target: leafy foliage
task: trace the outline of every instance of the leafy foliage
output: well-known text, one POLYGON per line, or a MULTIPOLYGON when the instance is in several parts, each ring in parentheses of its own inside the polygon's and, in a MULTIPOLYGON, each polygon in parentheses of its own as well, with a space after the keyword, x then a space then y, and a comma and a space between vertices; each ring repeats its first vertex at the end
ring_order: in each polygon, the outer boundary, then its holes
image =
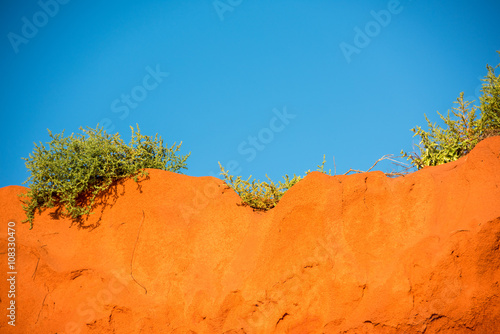
POLYGON ((35 212, 58 205, 62 206, 61 215, 77 219, 83 215, 91 213, 91 208, 98 194, 102 191, 108 189, 113 182, 121 178, 132 177, 137 181, 139 176, 148 175, 144 168, 154 168, 178 172, 182 169, 186 169, 186 160, 190 154, 184 155, 177 155, 181 145, 163 146, 163 140, 157 135, 153 137, 142 135, 138 126, 136 131, 132 126, 132 138, 129 145, 125 144, 118 134, 109 135, 99 126, 95 129, 80 129, 84 134, 72 134, 68 137, 64 137, 64 131, 60 134, 54 134, 48 130, 51 140, 47 147, 41 143, 35 146, 33 153, 29 154, 29 158, 23 158, 31 175, 25 183, 29 183, 29 191, 23 196, 28 198, 22 202, 27 218, 24 222, 29 222, 32 229, 35 212))
POLYGON ((401 151, 402 156, 406 158, 418 169, 428 166, 433 166, 453 161, 469 153, 477 144, 481 140, 487 137, 500 134, 500 75, 496 76, 494 72, 499 65, 494 68, 487 65, 488 73, 483 80, 482 95, 480 99, 480 116, 477 115, 478 106, 471 106, 473 102, 463 101, 463 91, 455 102, 456 106, 445 116, 437 112, 447 127, 443 128, 433 123, 424 115, 428 125, 428 132, 418 126, 410 130, 421 138, 418 146, 420 153, 409 153, 401 151))
POLYGON ((219 164, 221 172, 227 185, 237 192, 243 203, 257 210, 265 211, 274 207, 279 201, 284 193, 301 179, 301 177, 295 175, 291 180, 287 174, 284 178, 284 182, 275 183, 266 175, 269 182, 261 182, 257 180, 250 181, 252 175, 245 181, 241 176, 235 177, 229 174, 229 171, 226 170, 219 164))
MULTIPOLYGON (((220 170, 226 184, 236 192, 240 197, 244 205, 247 205, 251 207, 255 210, 266 211, 276 206, 279 201, 285 192, 302 179, 303 177, 295 175, 291 178, 287 175, 283 176, 284 181, 279 181, 275 183, 266 175, 268 182, 256 180, 250 181, 252 177, 251 174, 248 179, 244 180, 241 176, 235 177, 229 174, 229 171, 225 170, 221 164, 219 163, 220 170)), ((326 161, 324 155, 322 164, 318 166, 318 171, 325 173, 324 166, 326 161)), ((331 176, 331 170, 327 173, 331 176)), ((306 174, 310 173, 310 169, 306 174)))
MULTIPOLYGON (((331 173, 331 169, 329 169, 328 173, 325 171, 324 166, 326 162, 326 157, 327 156, 323 155, 323 160, 321 165, 317 165, 318 169, 316 170, 318 171, 325 174, 329 175, 333 175, 331 173)), ((306 173, 306 176, 309 172, 310 174, 310 170, 309 169, 306 173)))
MULTIPOLYGON (((482 116, 481 120, 483 129, 482 138, 500 134, 500 75, 496 76, 495 71, 496 68, 500 67, 500 63, 494 68, 488 64, 487 67, 488 72, 483 80, 484 82, 482 90, 482 96, 480 97, 482 116)), ((500 55, 500 51, 496 52, 500 55)))
POLYGON ((419 125, 415 128, 411 129, 417 135, 422 139, 419 146, 420 150, 420 154, 409 154, 402 151, 403 157, 408 157, 414 166, 420 169, 426 166, 433 166, 453 161, 468 153, 478 143, 481 130, 481 121, 477 119, 476 114, 477 107, 470 107, 471 102, 463 101, 463 94, 462 92, 455 103, 459 106, 452 108, 453 119, 448 111, 446 117, 438 112, 441 118, 448 127, 444 129, 434 123, 434 124, 424 115, 429 127, 429 131, 425 131, 419 125))

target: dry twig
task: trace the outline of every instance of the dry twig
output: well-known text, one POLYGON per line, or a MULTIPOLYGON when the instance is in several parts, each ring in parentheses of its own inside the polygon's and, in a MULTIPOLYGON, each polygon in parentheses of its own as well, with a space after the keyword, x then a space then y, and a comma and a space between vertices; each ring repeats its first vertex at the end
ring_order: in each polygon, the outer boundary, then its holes
POLYGON ((377 160, 368 170, 364 171, 354 169, 350 169, 345 173, 342 175, 347 175, 352 172, 357 173, 363 173, 371 171, 378 163, 384 160, 388 160, 392 162, 394 164, 405 168, 402 171, 398 172, 394 171, 387 173, 383 173, 387 176, 390 177, 394 177, 407 175, 412 167, 411 165, 406 164, 394 159, 394 155, 390 154, 386 155, 385 155, 377 160))

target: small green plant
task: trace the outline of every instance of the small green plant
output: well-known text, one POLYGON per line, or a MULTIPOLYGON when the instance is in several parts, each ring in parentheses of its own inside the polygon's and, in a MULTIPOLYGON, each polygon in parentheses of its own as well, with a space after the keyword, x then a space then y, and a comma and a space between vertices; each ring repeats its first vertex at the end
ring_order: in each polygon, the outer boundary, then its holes
MULTIPOLYGON (((266 211, 276 206, 279 201, 285 192, 302 179, 303 177, 295 175, 291 178, 286 174, 283 178, 283 182, 279 181, 275 183, 266 175, 268 182, 256 180, 250 181, 252 177, 251 174, 248 179, 244 180, 241 176, 235 177, 229 174, 229 171, 225 170, 219 161, 220 173, 227 185, 234 190, 240 197, 243 204, 251 207, 255 210, 266 211)), ((319 172, 331 175, 331 169, 327 172, 323 169, 326 162, 325 156, 324 154, 322 164, 317 166, 319 172)), ((309 175, 310 171, 309 170, 304 173, 309 175)))
POLYGON ((54 134, 48 130, 51 140, 46 147, 43 143, 35 144, 34 152, 28 158, 23 158, 26 162, 26 167, 31 173, 30 177, 24 182, 29 184, 29 191, 21 196, 26 197, 23 207, 28 218, 22 222, 29 222, 32 229, 35 212, 41 213, 43 209, 61 205, 62 209, 60 214, 77 220, 83 215, 90 214, 97 195, 110 187, 113 182, 119 179, 131 177, 137 182, 139 176, 148 175, 144 168, 153 168, 177 172, 186 168, 186 160, 190 154, 184 155, 177 155, 181 145, 163 146, 163 140, 157 135, 153 137, 142 135, 138 126, 136 131, 132 126, 132 138, 129 144, 125 144, 118 134, 110 135, 97 125, 96 129, 89 128, 85 129, 80 128, 83 134, 72 134, 68 137, 64 137, 64 131, 60 134, 54 134))
MULTIPOLYGON (((494 68, 487 64, 487 74, 483 80, 484 82, 482 89, 482 94, 480 97, 482 115, 481 120, 483 129, 483 133, 481 135, 481 139, 491 136, 500 135, 500 74, 495 76, 495 69, 500 67, 500 63, 494 68)), ((496 52, 500 55, 500 51, 496 52)))
POLYGON ((235 177, 229 174, 229 171, 225 170, 221 164, 219 163, 221 174, 224 178, 224 180, 229 187, 236 191, 244 204, 249 206, 256 210, 266 211, 276 206, 284 193, 301 179, 301 177, 295 175, 291 179, 287 174, 284 178, 283 182, 274 183, 266 174, 269 182, 261 182, 258 180, 249 180, 253 177, 251 176, 245 181, 241 176, 235 177))
POLYGON ((411 129, 416 135, 420 136, 421 140, 419 146, 421 154, 401 152, 403 156, 408 158, 418 170, 426 166, 433 166, 449 162, 454 161, 470 152, 474 146, 478 143, 482 129, 481 121, 476 115, 477 107, 470 106, 471 102, 464 101, 462 92, 456 102, 457 106, 452 108, 453 119, 450 115, 450 112, 445 116, 437 112, 447 127, 443 128, 433 123, 424 115, 429 127, 428 131, 423 130, 420 126, 411 129))
POLYGON ((462 92, 455 102, 456 106, 445 116, 437 112, 447 128, 443 128, 433 123, 424 115, 430 129, 426 131, 418 126, 410 130, 420 137, 419 152, 408 153, 401 150, 402 157, 406 157, 415 168, 420 169, 426 166, 433 166, 453 161, 469 153, 477 144, 481 140, 487 137, 500 134, 500 75, 496 76, 494 72, 499 65, 494 68, 487 65, 488 73, 483 80, 482 94, 480 97, 479 118, 477 114, 478 107, 471 105, 474 101, 464 101, 462 92))
MULTIPOLYGON (((331 176, 331 169, 329 169, 328 173, 325 171, 324 166, 326 162, 326 155, 323 155, 323 160, 321 165, 317 165, 318 169, 316 170, 322 173, 324 173, 331 176)), ((310 174, 310 170, 309 169, 306 173, 306 176, 309 172, 310 174)))

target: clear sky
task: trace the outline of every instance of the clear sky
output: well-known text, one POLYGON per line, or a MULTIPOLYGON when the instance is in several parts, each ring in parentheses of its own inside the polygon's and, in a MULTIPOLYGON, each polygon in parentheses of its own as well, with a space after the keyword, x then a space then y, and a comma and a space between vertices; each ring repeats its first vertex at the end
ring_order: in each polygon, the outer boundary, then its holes
MULTIPOLYGON (((0 44, 2 76, 0 186, 21 185, 29 176, 21 157, 27 157, 36 142, 49 140, 48 132, 79 132, 79 127, 95 127, 99 122, 112 133, 119 132, 127 143, 130 139, 130 126, 138 123, 144 135, 160 134, 168 144, 183 141, 182 153, 192 152, 185 175, 200 176, 217 174, 219 160, 233 174, 264 179, 266 172, 275 182, 285 174, 303 174, 307 169, 315 170, 325 154, 327 158, 326 168, 332 168, 334 156, 338 175, 352 168, 366 170, 381 156, 410 150, 418 140, 409 129, 417 125, 425 125, 424 112, 433 120, 439 120, 436 111, 446 112, 463 90, 469 99, 477 99, 486 64, 497 65, 500 59, 495 51, 500 49, 500 1, 414 1, 238 0, 154 1, 2 0, 0 26, 3 37, 0 44)), ((392 165, 381 165, 382 171, 390 170, 392 165)))

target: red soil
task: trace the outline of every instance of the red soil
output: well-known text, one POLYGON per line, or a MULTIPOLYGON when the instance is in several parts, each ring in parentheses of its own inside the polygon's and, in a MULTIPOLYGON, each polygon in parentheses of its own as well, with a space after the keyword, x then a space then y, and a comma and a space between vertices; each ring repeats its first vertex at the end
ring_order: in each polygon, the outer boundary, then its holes
POLYGON ((452 163, 428 168, 394 180, 376 172, 345 176, 330 176, 317 172, 311 173, 286 193, 277 207, 264 214, 240 205, 239 197, 220 180, 212 177, 193 177, 149 169, 149 178, 138 183, 128 180, 117 184, 81 227, 66 219, 59 218, 55 210, 46 210, 35 218, 33 230, 21 222, 25 217, 17 194, 27 190, 23 187, 13 186, 0 188, 0 266, 3 278, 0 282, 0 333, 437 333, 498 333, 500 328, 500 136, 482 141, 468 156, 452 163), (7 225, 8 221, 16 222, 16 327, 8 325, 7 308, 9 304, 7 274, 7 225))

